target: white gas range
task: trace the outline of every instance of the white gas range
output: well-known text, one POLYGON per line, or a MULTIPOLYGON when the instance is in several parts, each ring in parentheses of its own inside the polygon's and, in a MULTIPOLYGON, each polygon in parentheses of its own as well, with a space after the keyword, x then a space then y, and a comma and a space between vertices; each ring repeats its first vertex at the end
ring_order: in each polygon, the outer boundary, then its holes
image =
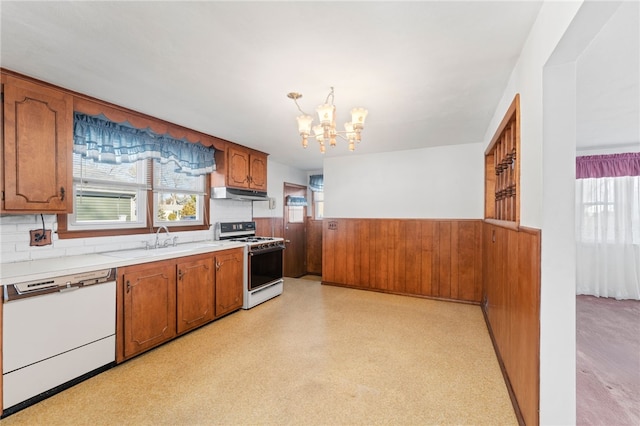
POLYGON ((256 236, 256 225, 254 221, 245 222, 220 222, 216 224, 215 235, 216 240, 226 240, 246 243, 245 248, 244 300, 243 309, 249 309, 281 294, 283 290, 283 261, 284 239, 277 237, 256 236))

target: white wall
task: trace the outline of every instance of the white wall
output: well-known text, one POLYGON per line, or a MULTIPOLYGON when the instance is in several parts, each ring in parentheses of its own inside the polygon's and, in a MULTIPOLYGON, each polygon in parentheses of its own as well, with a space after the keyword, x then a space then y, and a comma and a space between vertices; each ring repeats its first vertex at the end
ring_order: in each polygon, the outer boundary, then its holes
POLYGON ((478 219, 483 217, 484 171, 483 144, 477 143, 364 155, 350 155, 324 159, 325 217, 346 218, 473 218, 478 219))
POLYGON ((544 76, 544 130, 543 193, 541 257, 541 298, 540 387, 540 424, 571 424, 575 422, 576 391, 575 332, 575 265, 576 261, 575 246, 575 167, 576 113, 575 62, 545 68, 544 76))
POLYGON ((253 202, 253 217, 283 217, 284 213, 283 207, 284 197, 284 182, 308 186, 308 182, 307 173, 301 169, 268 160, 268 171, 267 182, 268 186, 267 193, 270 198, 275 198, 275 209, 269 209, 269 204, 267 201, 253 202))

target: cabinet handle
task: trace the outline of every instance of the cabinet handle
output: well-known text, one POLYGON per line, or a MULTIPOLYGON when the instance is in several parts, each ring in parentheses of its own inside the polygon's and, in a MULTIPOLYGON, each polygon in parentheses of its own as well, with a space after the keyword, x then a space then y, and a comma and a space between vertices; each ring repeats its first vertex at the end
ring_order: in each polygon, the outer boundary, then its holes
POLYGON ((178 272, 178 279, 181 280, 184 274, 182 271, 182 270, 179 269, 178 272))
POLYGON ((221 265, 216 258, 215 264, 216 270, 220 270, 221 265))
POLYGON ((127 289, 127 293, 129 293, 131 288, 131 285, 129 280, 127 280, 126 285, 127 289))
POLYGON ((61 187, 60 190, 61 201, 64 201, 65 195, 65 191, 64 187, 61 187))
POLYGON ((247 175, 247 182, 249 182, 250 184, 251 180, 251 176, 247 175))

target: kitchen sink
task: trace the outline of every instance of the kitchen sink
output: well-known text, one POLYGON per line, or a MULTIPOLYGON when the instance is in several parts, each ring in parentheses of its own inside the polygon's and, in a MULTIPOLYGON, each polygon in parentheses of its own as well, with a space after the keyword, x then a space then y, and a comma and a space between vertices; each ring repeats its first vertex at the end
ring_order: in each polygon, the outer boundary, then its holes
POLYGON ((131 259, 150 258, 168 255, 178 255, 194 251, 195 250, 203 248, 216 247, 220 247, 224 245, 216 242, 197 242, 193 243, 187 243, 181 245, 147 249, 133 249, 100 253, 104 255, 118 258, 131 259))

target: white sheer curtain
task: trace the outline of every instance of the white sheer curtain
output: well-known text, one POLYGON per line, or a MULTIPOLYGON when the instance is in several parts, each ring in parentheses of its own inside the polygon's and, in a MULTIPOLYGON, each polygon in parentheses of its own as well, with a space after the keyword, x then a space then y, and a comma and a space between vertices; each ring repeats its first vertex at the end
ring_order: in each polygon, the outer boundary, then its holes
POLYGON ((576 264, 577 294, 584 294, 621 299, 640 299, 640 176, 623 176, 619 177, 585 178, 576 180, 576 237, 577 241, 576 264))

